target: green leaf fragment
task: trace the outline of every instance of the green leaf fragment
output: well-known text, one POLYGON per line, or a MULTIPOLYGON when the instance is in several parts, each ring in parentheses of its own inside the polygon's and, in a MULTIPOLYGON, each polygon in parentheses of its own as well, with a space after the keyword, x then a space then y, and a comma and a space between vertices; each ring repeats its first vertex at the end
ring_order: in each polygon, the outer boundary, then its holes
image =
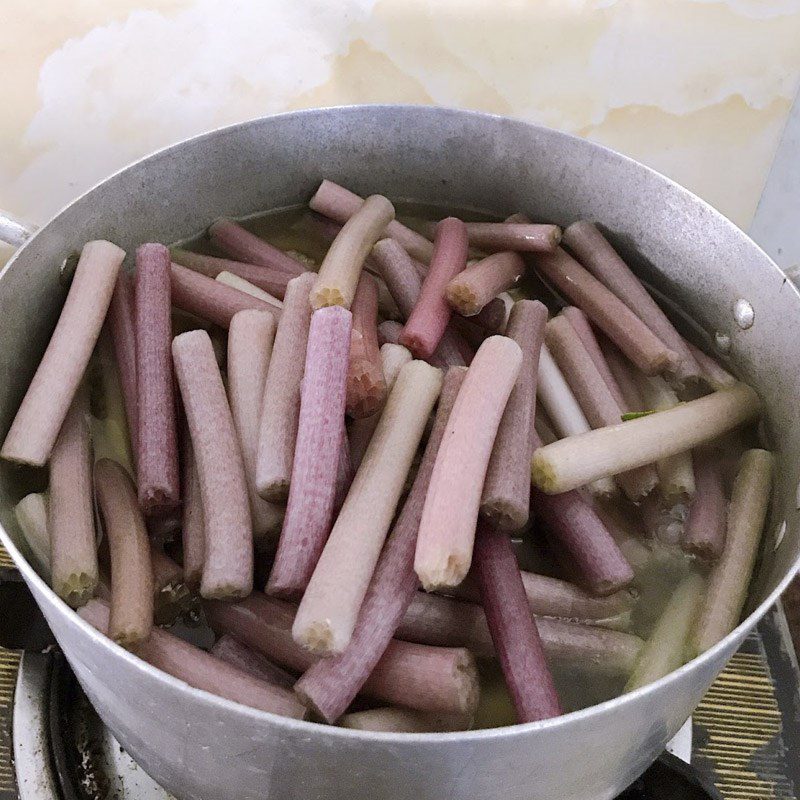
POLYGON ((632 420, 647 416, 655 413, 655 410, 648 410, 644 411, 627 412, 621 415, 621 419, 623 422, 632 420))

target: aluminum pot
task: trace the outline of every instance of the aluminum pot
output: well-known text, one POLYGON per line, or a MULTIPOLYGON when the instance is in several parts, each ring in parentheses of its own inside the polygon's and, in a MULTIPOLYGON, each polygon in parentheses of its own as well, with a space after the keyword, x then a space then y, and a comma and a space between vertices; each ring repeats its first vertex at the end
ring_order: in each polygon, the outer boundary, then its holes
POLYGON ((0 276, 0 430, 5 434, 51 333, 66 291, 58 270, 63 258, 91 238, 109 238, 131 253, 142 240, 173 241, 196 234, 218 215, 242 216, 305 202, 324 176, 364 194, 374 192, 456 208, 473 208, 502 215, 522 210, 534 218, 566 224, 580 217, 602 221, 621 250, 655 288, 674 300, 707 333, 730 337, 730 355, 742 377, 758 387, 766 406, 765 434, 778 456, 776 491, 748 618, 732 633, 704 655, 656 683, 612 701, 553 720, 498 729, 446 734, 384 734, 357 732, 279 718, 206 694, 154 669, 94 631, 57 598, 23 558, 11 506, 22 496, 20 471, 5 464, 0 468, 0 535, 39 604, 88 697, 120 743, 153 778, 178 797, 211 800, 349 798, 408 800, 598 800, 615 796, 644 771, 688 717, 733 652, 795 574, 800 546, 797 505, 800 431, 794 424, 800 389, 800 352, 796 346, 800 299, 794 286, 748 237, 700 199, 644 166, 602 147, 562 133, 495 116, 426 107, 364 106, 289 113, 221 129, 160 151, 101 182, 28 238, 24 227, 5 226, 6 237, 27 240, 0 276))

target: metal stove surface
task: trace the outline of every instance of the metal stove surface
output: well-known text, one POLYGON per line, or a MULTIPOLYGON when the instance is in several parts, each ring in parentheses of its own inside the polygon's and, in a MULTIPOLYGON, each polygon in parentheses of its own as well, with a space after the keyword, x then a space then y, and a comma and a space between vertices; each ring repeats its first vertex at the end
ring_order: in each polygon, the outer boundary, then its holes
MULTIPOLYGON (((625 800, 691 800, 711 797, 729 800, 795 800, 800 794, 800 675, 783 614, 777 606, 752 634, 711 689, 693 718, 692 767, 666 753, 639 781, 621 796, 625 800)), ((168 800, 169 796, 121 748, 96 716, 60 653, 51 647, 42 653, 0 649, 0 800, 168 800)))

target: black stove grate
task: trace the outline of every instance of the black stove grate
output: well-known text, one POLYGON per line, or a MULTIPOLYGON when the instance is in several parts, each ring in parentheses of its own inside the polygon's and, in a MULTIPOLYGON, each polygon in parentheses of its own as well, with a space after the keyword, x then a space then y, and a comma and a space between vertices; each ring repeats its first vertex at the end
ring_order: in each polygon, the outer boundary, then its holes
POLYGON ((693 764, 702 772, 710 776, 725 800, 795 800, 800 788, 800 704, 797 663, 782 613, 774 611, 769 613, 756 632, 751 634, 713 685, 693 716, 694 730, 693 764))
POLYGON ((13 707, 16 683, 20 664, 21 656, 19 652, 0 649, 0 797, 13 797, 17 795, 14 769, 12 731, 13 707))

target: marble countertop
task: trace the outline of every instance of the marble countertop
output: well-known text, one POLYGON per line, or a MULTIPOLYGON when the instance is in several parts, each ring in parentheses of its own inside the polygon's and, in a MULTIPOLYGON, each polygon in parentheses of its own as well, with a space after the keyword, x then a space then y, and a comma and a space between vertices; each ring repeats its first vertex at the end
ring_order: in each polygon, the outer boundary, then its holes
POLYGON ((524 118, 582 135, 622 151, 669 175, 710 201, 742 227, 748 227, 800 76, 800 0, 424 0, 78 0, 66 4, 58 0, 4 0, 0 55, 6 100, 0 134, 0 206, 38 223, 103 176, 154 149, 217 126, 273 112, 320 105, 371 101, 429 103, 479 109, 524 118))

